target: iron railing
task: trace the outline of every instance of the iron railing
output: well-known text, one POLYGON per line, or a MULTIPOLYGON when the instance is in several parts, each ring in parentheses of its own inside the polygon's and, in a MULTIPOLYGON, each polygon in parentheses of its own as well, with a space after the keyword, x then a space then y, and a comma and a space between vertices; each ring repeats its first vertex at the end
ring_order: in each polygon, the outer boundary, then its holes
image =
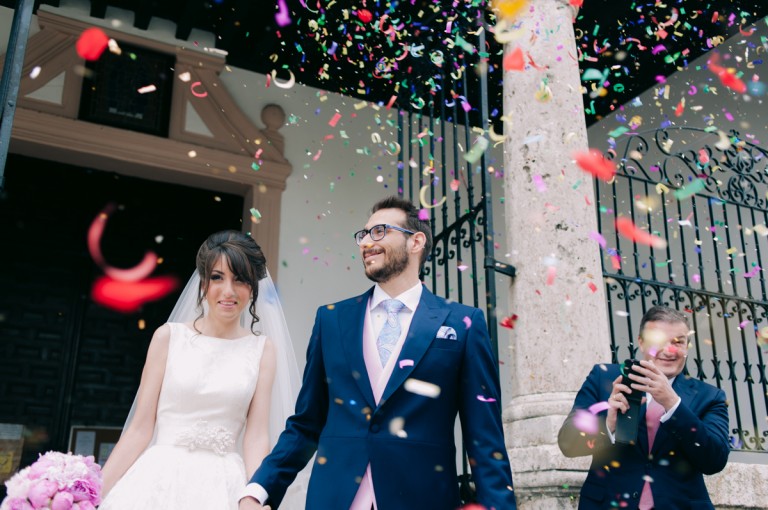
POLYGON ((687 374, 723 389, 728 396, 732 450, 765 453, 768 436, 768 387, 765 358, 768 348, 768 289, 764 268, 764 254, 768 254, 768 151, 733 130, 728 134, 712 129, 669 127, 622 137, 606 154, 617 161, 617 176, 611 183, 597 182, 598 226, 604 241, 603 274, 606 283, 613 363, 635 355, 637 331, 642 314, 656 303, 689 312, 693 331, 687 374), (617 216, 631 217, 636 226, 668 241, 665 248, 654 249, 619 236, 613 222, 617 216))

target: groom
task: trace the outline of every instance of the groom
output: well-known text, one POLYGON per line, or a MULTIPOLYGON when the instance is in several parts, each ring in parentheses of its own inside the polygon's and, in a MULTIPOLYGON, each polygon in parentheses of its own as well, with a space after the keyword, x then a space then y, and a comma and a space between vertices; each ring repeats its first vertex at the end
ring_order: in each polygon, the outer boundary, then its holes
POLYGON ((418 219, 418 210, 409 202, 394 196, 375 203, 365 228, 355 234, 367 277, 377 284, 363 295, 319 308, 307 353, 307 362, 294 416, 290 418, 274 449, 254 474, 240 502, 240 510, 259 509, 261 504, 278 507, 289 484, 317 451, 307 494, 307 510, 433 510, 454 510, 460 505, 454 434, 455 417, 459 415, 479 503, 490 509, 516 509, 510 466, 506 452, 501 417, 498 373, 482 311, 434 296, 419 282, 419 270, 432 246, 430 224, 418 219))

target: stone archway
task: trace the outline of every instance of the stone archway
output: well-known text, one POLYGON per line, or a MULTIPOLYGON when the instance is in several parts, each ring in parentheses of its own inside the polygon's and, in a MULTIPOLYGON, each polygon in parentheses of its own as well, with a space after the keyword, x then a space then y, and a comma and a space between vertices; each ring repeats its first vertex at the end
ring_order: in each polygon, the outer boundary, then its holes
POLYGON ((103 27, 107 35, 118 41, 175 56, 175 61, 169 132, 165 138, 78 120, 83 62, 75 52, 75 43, 80 33, 91 25, 40 9, 36 14, 41 30, 29 39, 10 149, 16 153, 133 176, 236 194, 244 197, 243 230, 250 231, 265 251, 271 275, 277 277, 281 196, 293 167, 283 156, 284 140, 279 131, 285 120, 285 114, 278 105, 268 105, 260 112, 264 128, 257 128, 238 107, 217 76, 226 68, 222 55, 195 51, 103 27), (193 94, 189 83, 197 83, 197 90, 207 91, 205 98, 193 94), (37 66, 39 70, 34 79, 30 75, 37 66))

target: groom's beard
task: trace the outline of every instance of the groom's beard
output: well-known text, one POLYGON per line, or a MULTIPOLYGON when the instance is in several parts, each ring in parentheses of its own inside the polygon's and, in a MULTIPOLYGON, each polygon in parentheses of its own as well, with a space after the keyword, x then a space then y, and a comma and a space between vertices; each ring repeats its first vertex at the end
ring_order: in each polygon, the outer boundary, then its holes
POLYGON ((390 252, 385 252, 386 257, 384 264, 370 266, 370 265, 364 266, 366 275, 371 281, 379 283, 385 283, 403 272, 407 268, 409 261, 406 243, 403 243, 401 247, 390 252))

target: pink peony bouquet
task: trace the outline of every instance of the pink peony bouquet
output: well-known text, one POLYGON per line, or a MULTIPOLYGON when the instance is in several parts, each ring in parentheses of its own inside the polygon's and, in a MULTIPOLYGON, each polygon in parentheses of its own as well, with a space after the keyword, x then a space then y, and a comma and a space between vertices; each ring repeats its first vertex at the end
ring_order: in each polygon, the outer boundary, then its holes
POLYGON ((7 496, 0 505, 0 510, 30 510, 41 509, 64 510, 94 510, 100 502, 101 484, 101 469, 92 456, 87 457, 50 451, 39 457, 36 462, 20 471, 5 483, 7 490, 7 496))

